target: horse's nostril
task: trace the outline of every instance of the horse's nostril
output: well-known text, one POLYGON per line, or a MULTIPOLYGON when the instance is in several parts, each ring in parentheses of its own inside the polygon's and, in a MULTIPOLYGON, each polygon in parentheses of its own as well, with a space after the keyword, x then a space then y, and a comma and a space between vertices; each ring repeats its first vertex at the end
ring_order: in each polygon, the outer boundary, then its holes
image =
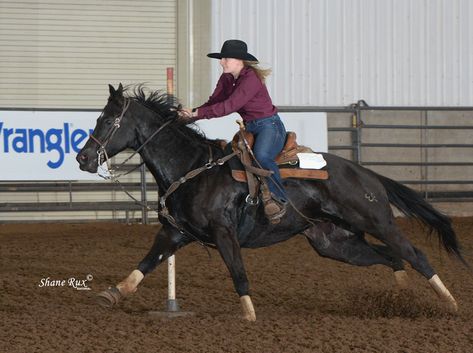
POLYGON ((87 155, 83 154, 79 154, 77 157, 77 161, 82 165, 86 163, 88 159, 87 155))

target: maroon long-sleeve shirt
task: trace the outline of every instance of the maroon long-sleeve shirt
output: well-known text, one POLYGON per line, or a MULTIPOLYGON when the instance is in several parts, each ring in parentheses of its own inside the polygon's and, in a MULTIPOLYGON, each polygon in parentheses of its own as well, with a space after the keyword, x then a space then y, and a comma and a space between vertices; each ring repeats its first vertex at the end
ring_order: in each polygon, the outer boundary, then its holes
POLYGON ((258 77, 253 69, 245 66, 236 80, 232 74, 222 74, 213 93, 207 102, 198 108, 197 115, 197 119, 209 119, 224 116, 235 112, 239 113, 245 122, 261 118, 269 117, 277 113, 277 109, 273 104, 266 87, 258 77))

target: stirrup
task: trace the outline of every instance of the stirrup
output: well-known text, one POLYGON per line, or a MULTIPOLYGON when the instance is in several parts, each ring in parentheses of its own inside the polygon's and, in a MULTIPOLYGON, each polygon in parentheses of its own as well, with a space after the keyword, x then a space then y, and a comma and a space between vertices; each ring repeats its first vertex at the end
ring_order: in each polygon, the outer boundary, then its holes
POLYGON ((252 206, 258 205, 259 203, 259 199, 258 197, 252 198, 250 194, 248 194, 245 200, 246 203, 252 206))

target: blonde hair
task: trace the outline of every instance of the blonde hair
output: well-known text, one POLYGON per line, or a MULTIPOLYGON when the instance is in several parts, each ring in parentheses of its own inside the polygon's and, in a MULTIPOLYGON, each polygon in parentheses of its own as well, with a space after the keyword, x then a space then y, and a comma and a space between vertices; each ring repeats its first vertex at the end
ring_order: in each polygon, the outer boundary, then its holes
POLYGON ((272 70, 271 68, 265 69, 264 69, 259 66, 257 61, 248 61, 244 60, 243 62, 245 67, 248 67, 252 69, 263 83, 265 83, 267 77, 271 74, 272 70))

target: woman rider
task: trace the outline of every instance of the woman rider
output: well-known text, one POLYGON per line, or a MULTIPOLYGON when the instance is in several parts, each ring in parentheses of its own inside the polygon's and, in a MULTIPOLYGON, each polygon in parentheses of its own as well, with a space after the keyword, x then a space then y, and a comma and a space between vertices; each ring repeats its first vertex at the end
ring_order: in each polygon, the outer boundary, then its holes
POLYGON ((270 220, 276 224, 285 213, 287 201, 286 194, 281 179, 278 167, 274 160, 284 146, 286 135, 286 130, 278 114, 277 108, 273 105, 265 83, 266 77, 271 73, 271 69, 261 69, 258 65, 258 60, 252 55, 248 53, 246 43, 240 40, 226 40, 223 45, 220 53, 209 53, 207 57, 219 59, 223 72, 218 81, 217 86, 207 102, 195 109, 182 109, 181 116, 190 120, 209 119, 225 116, 235 112, 240 114, 245 124, 246 130, 254 135, 255 139, 253 150, 254 155, 263 168, 274 172, 268 180, 268 185, 272 198, 265 206, 265 212, 270 220))

